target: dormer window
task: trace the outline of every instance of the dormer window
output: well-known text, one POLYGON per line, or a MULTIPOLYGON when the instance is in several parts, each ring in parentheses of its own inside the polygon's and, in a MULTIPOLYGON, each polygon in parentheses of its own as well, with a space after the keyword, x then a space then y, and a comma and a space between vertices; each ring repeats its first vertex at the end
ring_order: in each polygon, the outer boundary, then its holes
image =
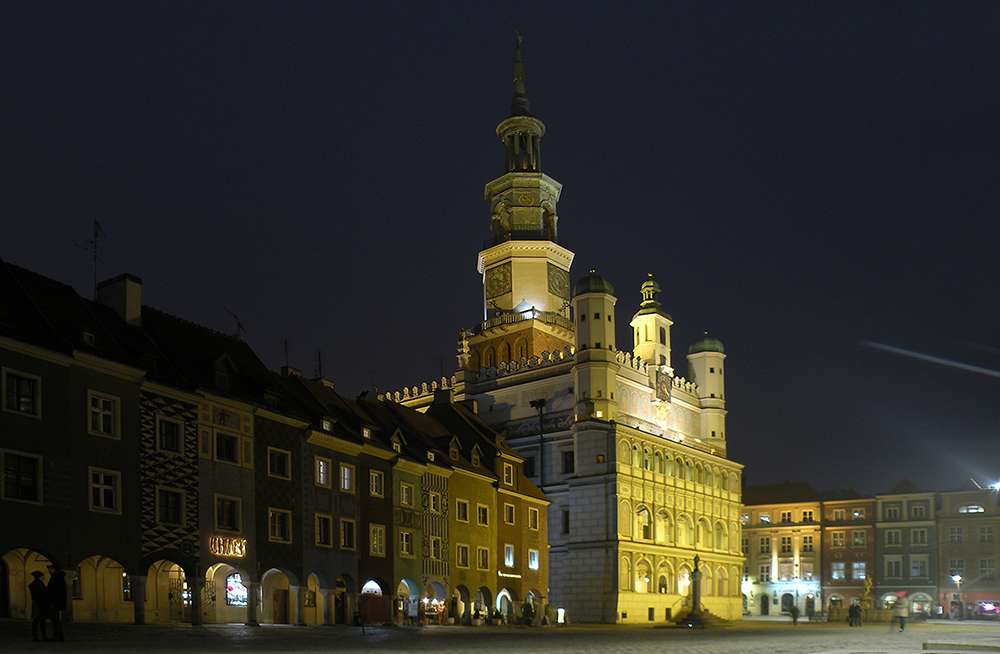
POLYGON ((480 458, 478 454, 473 453, 471 459, 473 465, 475 466, 479 466, 480 464, 480 458))
POLYGON ((427 454, 427 460, 429 461, 433 461, 435 460, 434 456, 434 452, 428 451, 427 454))
POLYGON ((366 439, 371 439, 372 433, 371 434, 371 429, 367 427, 363 427, 363 437, 366 439))
POLYGON ((332 430, 332 422, 333 421, 324 419, 322 422, 322 427, 323 431, 327 431, 328 432, 332 430))
POLYGON ((973 504, 971 505, 960 506, 957 511, 961 514, 976 513, 981 513, 985 512, 984 506, 973 504))
POLYGON ((392 447, 395 452, 400 453, 401 453, 401 445, 398 441, 392 443, 392 447))
POLYGON ((214 375, 214 383, 217 388, 224 390, 229 390, 231 387, 231 377, 230 372, 222 368, 216 368, 214 375))

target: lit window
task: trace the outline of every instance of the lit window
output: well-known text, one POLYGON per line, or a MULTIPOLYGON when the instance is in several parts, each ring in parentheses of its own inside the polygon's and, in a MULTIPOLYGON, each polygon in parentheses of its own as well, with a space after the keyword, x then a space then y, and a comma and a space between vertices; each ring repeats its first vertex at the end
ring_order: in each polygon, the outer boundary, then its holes
POLYGON ((505 544, 504 549, 504 565, 507 567, 514 567, 514 546, 511 544, 505 544))
POLYGON ((831 580, 845 580, 845 562, 832 562, 831 567, 831 580))
POLYGON ((539 570, 539 554, 538 550, 530 549, 528 551, 528 567, 533 570, 539 570))
POLYGON ((832 534, 832 547, 845 547, 845 532, 841 531, 833 531, 832 534))
POLYGON ((89 472, 90 478, 90 510, 110 513, 120 513, 119 497, 120 473, 112 471, 90 468, 89 472))
POLYGON ((291 543, 291 511, 269 508, 268 513, 269 535, 269 540, 275 542, 291 543))
POLYGON ((372 432, 370 428, 366 427, 364 428, 363 429, 363 437, 366 439, 371 439, 372 435, 372 432))
POLYGON ((957 511, 961 514, 974 513, 981 513, 985 511, 984 507, 980 505, 966 505, 964 506, 960 506, 957 511))
POLYGON ((866 546, 866 532, 861 530, 852 531, 852 546, 866 546))
POLYGON ((93 434, 115 438, 119 438, 118 429, 118 398, 101 394, 91 391, 89 395, 89 431, 93 434))
POLYGON ((770 512, 760 512, 759 515, 759 522, 764 523, 770 523, 771 521, 770 512))
POLYGON ((4 369, 3 374, 3 406, 4 410, 25 415, 36 417, 40 416, 40 378, 35 376, 4 369))
POLYGON ((315 457, 315 483, 316 485, 328 488, 331 486, 330 472, 331 466, 331 461, 328 459, 320 457, 315 457))
POLYGON ((852 562, 852 577, 854 580, 861 581, 865 580, 866 576, 866 562, 852 562))
POLYGON ((248 605, 248 588, 243 584, 241 575, 238 573, 233 573, 226 578, 226 602, 227 606, 244 607, 248 605))
POLYGON ((340 491, 352 493, 354 492, 354 487, 355 469, 353 465, 341 463, 340 466, 340 491))

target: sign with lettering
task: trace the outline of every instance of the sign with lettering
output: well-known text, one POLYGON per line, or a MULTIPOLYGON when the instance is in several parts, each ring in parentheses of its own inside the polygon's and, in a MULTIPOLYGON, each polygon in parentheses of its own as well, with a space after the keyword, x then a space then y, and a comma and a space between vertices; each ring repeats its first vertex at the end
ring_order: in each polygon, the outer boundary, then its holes
POLYGON ((247 539, 218 536, 212 536, 209 540, 209 551, 213 554, 219 556, 241 558, 246 555, 247 539))

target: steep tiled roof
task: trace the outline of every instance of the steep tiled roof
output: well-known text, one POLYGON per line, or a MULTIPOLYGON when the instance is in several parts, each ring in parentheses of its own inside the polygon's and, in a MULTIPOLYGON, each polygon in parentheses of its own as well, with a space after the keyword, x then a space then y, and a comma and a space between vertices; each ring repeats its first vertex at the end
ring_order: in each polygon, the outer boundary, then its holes
POLYGON ((744 505, 755 505, 778 504, 805 502, 817 502, 821 500, 820 496, 807 482, 787 482, 785 483, 743 487, 742 498, 744 505))

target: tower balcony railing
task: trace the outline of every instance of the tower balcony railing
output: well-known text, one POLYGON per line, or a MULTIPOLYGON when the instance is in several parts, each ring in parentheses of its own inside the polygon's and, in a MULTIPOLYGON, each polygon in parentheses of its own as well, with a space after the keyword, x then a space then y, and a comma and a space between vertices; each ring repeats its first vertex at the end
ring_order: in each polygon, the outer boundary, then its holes
POLYGON ((557 239, 552 235, 548 229, 530 228, 515 228, 511 229, 504 229, 496 233, 490 238, 485 240, 483 249, 487 249, 496 245, 513 240, 530 241, 550 241, 557 244, 557 239))
POLYGON ((530 320, 536 320, 568 330, 573 332, 574 326, 572 321, 558 313, 544 311, 532 308, 523 311, 504 313, 488 319, 466 330, 471 337, 503 325, 511 325, 530 320))

